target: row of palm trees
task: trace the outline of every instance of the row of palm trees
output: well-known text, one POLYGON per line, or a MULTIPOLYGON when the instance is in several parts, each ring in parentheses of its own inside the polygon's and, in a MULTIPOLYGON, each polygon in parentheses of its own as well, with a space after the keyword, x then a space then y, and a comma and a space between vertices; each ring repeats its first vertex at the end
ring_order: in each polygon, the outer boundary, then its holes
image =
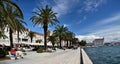
POLYGON ((62 42, 64 42, 65 43, 66 41, 66 47, 71 47, 73 43, 74 44, 77 44, 79 42, 78 38, 75 38, 75 34, 72 32, 68 30, 68 28, 63 25, 61 26, 57 26, 55 30, 54 30, 52 35, 50 37, 49 35, 48 41, 52 41, 51 42, 53 46, 53 48, 55 44, 59 43, 59 47, 62 48, 62 42))
POLYGON ((42 26, 44 30, 44 45, 46 50, 47 48, 47 40, 51 41, 53 45, 54 48, 54 46, 57 42, 58 40, 60 47, 61 48, 62 48, 61 43, 63 41, 67 41, 67 46, 68 48, 68 43, 69 41, 71 46, 72 44, 73 40, 75 44, 78 40, 79 39, 75 38, 75 34, 72 32, 68 30, 68 28, 63 25, 61 26, 57 25, 59 22, 56 16, 57 13, 54 13, 51 7, 50 9, 47 4, 45 8, 37 8, 38 10, 33 12, 35 15, 30 18, 32 21, 34 25, 42 25, 42 26), (47 37, 47 33, 49 24, 50 25, 56 26, 54 31, 53 32, 52 36, 49 36, 48 40, 47 37))
MULTIPOLYGON (((67 47, 68 45, 68 41, 69 43, 70 41, 71 45, 73 40, 74 42, 78 39, 76 39, 74 33, 70 32, 67 27, 66 27, 62 25, 63 26, 58 26, 57 25, 59 22, 56 16, 57 13, 54 13, 52 9, 53 8, 48 7, 48 6, 47 4, 45 8, 37 8, 37 11, 33 11, 34 15, 34 17, 33 15, 30 19, 33 23, 34 27, 36 25, 41 25, 44 30, 44 45, 45 49, 47 49, 47 33, 49 25, 56 26, 57 26, 55 30, 54 29, 53 35, 48 38, 48 40, 52 42, 53 46, 58 40, 60 44, 60 48, 61 46, 62 48, 61 43, 63 40, 67 42, 67 47)), ((4 34, 5 27, 6 29, 6 26, 9 31, 9 35, 11 48, 12 46, 13 48, 13 40, 12 33, 17 31, 18 37, 18 43, 19 41, 19 33, 23 33, 25 30, 25 28, 23 24, 27 25, 26 24, 24 20, 23 14, 21 10, 18 5, 10 0, 0 0, 0 37, 6 36, 4 34)))

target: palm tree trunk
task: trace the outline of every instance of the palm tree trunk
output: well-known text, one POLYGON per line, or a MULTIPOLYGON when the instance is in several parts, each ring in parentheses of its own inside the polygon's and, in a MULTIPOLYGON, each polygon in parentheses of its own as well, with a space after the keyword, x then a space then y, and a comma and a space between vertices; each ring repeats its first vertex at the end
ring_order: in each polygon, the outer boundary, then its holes
POLYGON ((44 26, 44 47, 46 51, 47 47, 47 39, 46 41, 47 35, 47 26, 44 26))
POLYGON ((72 46, 72 42, 70 40, 70 48, 72 46))
POLYGON ((10 27, 9 33, 10 45, 12 48, 13 46, 13 39, 12 32, 13 32, 11 28, 10 27))
POLYGON ((19 38, 20 40, 19 35, 19 30, 18 29, 17 34, 18 44, 19 42, 19 38))
POLYGON ((60 37, 60 48, 62 48, 61 41, 62 41, 60 37))
POLYGON ((68 39, 67 41, 67 48, 68 46, 68 39))
POLYGON ((52 43, 53 48, 55 49, 55 46, 54 45, 56 44, 52 43))
POLYGON ((31 38, 31 42, 32 44, 33 37, 29 37, 31 38))

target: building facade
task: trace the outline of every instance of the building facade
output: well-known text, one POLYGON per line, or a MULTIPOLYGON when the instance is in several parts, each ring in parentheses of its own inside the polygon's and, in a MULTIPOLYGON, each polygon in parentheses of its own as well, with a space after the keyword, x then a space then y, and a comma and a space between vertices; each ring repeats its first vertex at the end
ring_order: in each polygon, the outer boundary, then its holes
MULTIPOLYGON (((23 33, 19 33, 19 40, 18 42, 17 32, 15 32, 11 35, 13 35, 13 44, 20 44, 33 45, 44 45, 44 34, 39 34, 41 33, 34 32, 35 38, 34 36, 31 44, 30 36, 29 38, 28 34, 30 31, 31 30, 26 28, 24 32, 23 33)), ((1 38, 0 40, 0 44, 3 45, 3 44, 7 46, 10 46, 9 34, 9 30, 7 29, 5 29, 5 35, 8 37, 5 39, 1 38)), ((46 44, 51 45, 51 43, 49 42, 46 44)), ((49 30, 49 35, 51 35, 50 31, 49 30)))
POLYGON ((98 38, 100 39, 95 39, 93 42, 95 47, 102 46, 104 45, 104 38, 98 38))

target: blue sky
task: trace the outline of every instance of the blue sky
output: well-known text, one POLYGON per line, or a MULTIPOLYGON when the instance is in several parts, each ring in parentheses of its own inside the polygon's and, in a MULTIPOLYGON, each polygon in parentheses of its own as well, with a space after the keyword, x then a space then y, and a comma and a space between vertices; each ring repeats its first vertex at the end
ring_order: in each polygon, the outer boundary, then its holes
MULTIPOLYGON (((59 22, 60 20, 60 25, 64 25, 68 27, 70 31, 74 32, 79 39, 81 40, 83 39, 88 41, 89 42, 96 38, 100 38, 103 37, 105 38, 105 42, 116 41, 120 41, 120 0, 18 0, 20 1, 16 2, 20 7, 22 10, 24 14, 24 19, 28 25, 24 27, 30 28, 33 31, 41 33, 43 33, 43 30, 41 26, 35 26, 34 28, 30 19, 33 15, 32 11, 33 12, 38 7, 43 7, 47 4, 54 9, 53 10, 53 11, 58 13, 57 15, 59 22)), ((50 26, 49 29, 50 30, 54 30, 54 27, 50 26)))

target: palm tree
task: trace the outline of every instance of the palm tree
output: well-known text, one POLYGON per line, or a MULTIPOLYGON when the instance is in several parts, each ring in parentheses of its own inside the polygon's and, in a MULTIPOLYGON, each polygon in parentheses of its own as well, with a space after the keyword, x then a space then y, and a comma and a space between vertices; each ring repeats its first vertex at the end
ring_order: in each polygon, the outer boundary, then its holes
POLYGON ((16 29, 17 33, 18 44, 20 39, 19 37, 19 33, 23 34, 21 33, 25 32, 25 26, 24 28, 23 24, 27 25, 22 19, 21 21, 15 20, 18 21, 17 24, 17 31, 16 29), (21 22, 23 23, 20 23, 21 22))
MULTIPOLYGON (((14 8, 18 11, 20 12, 18 13, 22 13, 22 12, 18 5, 12 1, 10 0, 0 0, 0 11, 1 9, 2 13, 6 13, 7 16, 7 14, 5 8, 6 5, 12 6, 14 8)), ((18 0, 16 0, 16 1, 17 1, 18 0)))
POLYGON ((14 1, 8 0, 0 0, 0 28, 4 29, 2 28, 6 27, 7 24, 8 26, 9 27, 14 28, 13 24, 14 26, 13 22, 14 23, 12 18, 11 17, 10 13, 9 15, 9 10, 7 10, 8 6, 13 8, 12 9, 12 10, 16 10, 18 14, 19 14, 21 18, 23 18, 23 14, 21 10, 18 5, 13 2, 14 1), (1 24, 2 24, 2 25, 1 26, 1 24))
POLYGON ((78 44, 79 43, 79 39, 77 38, 73 38, 72 41, 73 44, 78 44))
POLYGON ((68 44, 69 42, 71 47, 71 42, 70 42, 73 37, 74 37, 74 33, 69 31, 68 30, 65 34, 65 38, 64 38, 66 42, 67 40, 67 46, 68 48, 68 44))
POLYGON ((10 7, 12 7, 12 10, 16 10, 18 14, 19 14, 21 18, 23 18, 23 14, 20 8, 18 7, 20 6, 18 6, 13 2, 10 0, 0 0, 0 23, 1 21, 0 26, 2 29, 4 25, 5 28, 6 26, 7 25, 12 28, 14 28, 13 25, 14 22, 13 21, 11 18, 11 15, 9 14, 9 10, 7 10, 8 5, 10 7), (1 24, 2 24, 2 25, 1 26, 1 24))
POLYGON ((35 15, 29 19, 32 20, 33 24, 36 25, 42 25, 42 26, 44 30, 44 46, 46 50, 47 48, 47 39, 46 41, 47 36, 48 26, 51 25, 57 25, 55 24, 59 22, 58 21, 56 15, 58 13, 54 13, 51 7, 50 9, 47 4, 45 8, 38 8, 38 13, 37 11, 33 12, 35 15))
POLYGON ((2 11, 0 9, 0 31, 3 32, 6 26, 4 17, 2 15, 2 11))
MULTIPOLYGON (((5 25, 3 20, 2 17, 0 18, 0 38, 6 38, 7 36, 4 34, 4 30, 5 30, 5 25)), ((1 15, 0 15, 1 16, 1 15)))
POLYGON ((55 49, 55 46, 54 46, 57 40, 55 36, 53 35, 52 35, 48 37, 48 41, 50 41, 51 42, 54 49, 55 49))
POLYGON ((0 31, 0 38, 4 38, 2 39, 8 38, 4 33, 4 31, 0 31))
MULTIPOLYGON (((9 28, 9 35, 11 47, 13 47, 13 40, 12 33, 16 31, 18 27, 17 26, 22 23, 23 23, 23 14, 19 7, 14 3, 12 1, 8 0, 0 0, 0 9, 1 9, 0 13, 2 13, 0 16, 0 17, 4 19, 1 19, 2 23, 3 25, 4 23, 4 26, 9 28)), ((21 29, 20 27, 19 29, 21 29)), ((22 25, 21 26, 22 28, 22 25)))
POLYGON ((34 32, 30 31, 28 34, 29 38, 30 36, 31 44, 33 40, 33 36, 34 38, 35 36, 34 32))
POLYGON ((55 35, 58 37, 59 37, 60 48, 62 48, 61 43, 65 35, 65 34, 68 30, 68 28, 66 26, 65 28, 63 24, 62 26, 57 26, 55 30, 54 31, 55 35))

